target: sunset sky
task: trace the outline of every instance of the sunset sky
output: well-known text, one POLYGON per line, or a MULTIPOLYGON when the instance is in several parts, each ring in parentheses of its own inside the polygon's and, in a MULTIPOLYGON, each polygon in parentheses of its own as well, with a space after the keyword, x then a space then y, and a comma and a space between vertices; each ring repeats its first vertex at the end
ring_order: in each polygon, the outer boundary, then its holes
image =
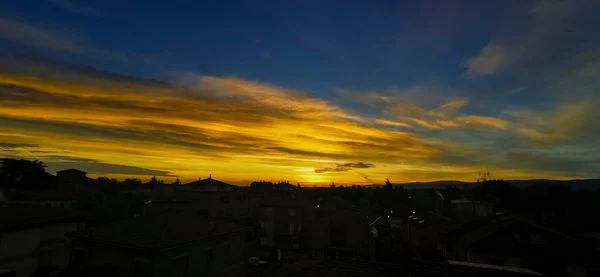
POLYGON ((478 172, 491 172, 492 177, 505 179, 566 178, 600 178, 600 1, 248 1, 143 1, 9 0, 0 2, 0 156, 43 160, 50 172, 75 167, 96 176, 149 178, 154 175, 169 182, 177 176, 183 181, 209 177, 241 185, 258 180, 287 180, 310 185, 383 183, 387 177, 394 183, 441 180, 476 181, 478 172))

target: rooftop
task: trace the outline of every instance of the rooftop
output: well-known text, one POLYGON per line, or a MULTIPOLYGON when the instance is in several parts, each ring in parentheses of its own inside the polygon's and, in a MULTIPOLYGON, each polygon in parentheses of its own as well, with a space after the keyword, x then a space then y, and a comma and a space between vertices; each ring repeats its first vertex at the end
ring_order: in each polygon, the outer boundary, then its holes
POLYGON ((160 249, 194 242, 219 236, 245 231, 248 228, 236 224, 226 223, 216 225, 201 217, 188 215, 159 214, 143 216, 127 219, 80 232, 74 233, 70 236, 79 238, 138 248, 151 249, 160 249))
POLYGON ((12 204, 6 207, 0 207, 0 230, 15 230, 33 228, 54 223, 73 222, 77 222, 85 218, 87 214, 71 210, 35 205, 26 205, 12 204))
POLYGON ((68 169, 62 170, 57 171, 57 173, 70 172, 84 173, 87 174, 87 172, 80 170, 72 168, 68 169))
POLYGON ((417 277, 462 277, 475 276, 479 277, 483 276, 490 277, 525 277, 544 276, 536 272, 530 270, 501 267, 480 267, 471 263, 455 264, 437 263, 421 261, 413 261, 408 264, 399 264, 381 263, 365 260, 338 258, 328 258, 309 263, 306 266, 287 274, 273 274, 273 276, 302 277, 341 276, 363 276, 368 277, 372 276, 417 277))
POLYGON ((46 190, 44 191, 17 191, 13 193, 10 197, 11 200, 20 200, 41 201, 45 200, 47 201, 70 200, 72 200, 74 197, 58 190, 46 190))
POLYGON ((530 225, 534 227, 564 238, 571 240, 572 238, 555 230, 549 228, 541 225, 529 219, 513 214, 500 213, 493 216, 473 220, 450 227, 442 233, 444 236, 457 238, 462 243, 466 245, 470 245, 479 241, 500 230, 518 223, 530 225))
POLYGON ((198 186, 217 187, 237 187, 237 186, 230 184, 214 179, 211 177, 204 179, 200 179, 196 181, 184 184, 182 185, 187 186, 198 186))

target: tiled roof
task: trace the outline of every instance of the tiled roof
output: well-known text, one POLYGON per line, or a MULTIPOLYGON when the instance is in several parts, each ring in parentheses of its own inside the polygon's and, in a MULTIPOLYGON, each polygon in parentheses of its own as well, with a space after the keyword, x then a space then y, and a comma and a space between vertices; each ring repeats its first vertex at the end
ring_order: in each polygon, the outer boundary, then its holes
POLYGON ((87 214, 71 210, 35 205, 26 205, 12 204, 6 207, 0 207, 0 230, 14 230, 31 228, 53 223, 68 222, 77 222, 82 220, 87 214))
POLYGON ((435 213, 431 212, 426 212, 422 213, 417 213, 404 218, 403 220, 406 224, 410 224, 416 226, 416 228, 422 228, 446 223, 451 221, 451 219, 435 213))
POLYGON ((328 258, 310 265, 306 267, 283 276, 292 277, 326 277, 341 276, 352 277, 356 276, 373 277, 382 277, 386 276, 403 277, 462 277, 476 276, 479 277, 483 276, 490 277, 526 277, 541 276, 538 273, 527 270, 512 271, 495 268, 470 266, 455 264, 438 263, 419 261, 413 261, 408 264, 401 264, 381 263, 365 260, 337 258, 328 258))
POLYGON ((337 276, 363 276, 367 277, 374 276, 393 276, 398 277, 403 276, 407 276, 404 266, 398 265, 372 262, 365 260, 352 259, 330 258, 313 264, 313 265, 307 267, 286 275, 288 277, 314 277, 337 276))
POLYGON ((105 225, 92 229, 72 234, 73 237, 124 245, 141 248, 158 249, 184 244, 209 238, 242 231, 246 231, 246 227, 230 223, 220 224, 215 228, 213 224, 207 220, 198 216, 165 214, 142 216, 128 219, 105 225))
POLYGON ((201 186, 220 187, 237 187, 237 186, 230 184, 211 178, 208 178, 200 180, 184 184, 182 185, 187 186, 201 186))
POLYGON ((74 197, 58 190, 48 190, 39 192, 29 191, 23 191, 19 193, 15 193, 11 196, 11 200, 26 200, 39 201, 46 200, 50 201, 63 200, 72 200, 74 197))
POLYGON ((87 172, 81 170, 70 168, 72 169, 68 169, 62 170, 57 171, 57 173, 62 172, 72 172, 87 173, 87 172))
POLYGON ((547 231, 563 237, 567 239, 572 239, 572 238, 559 232, 538 224, 528 219, 512 214, 499 214, 494 216, 473 220, 450 228, 443 233, 444 236, 449 237, 456 238, 465 245, 470 245, 479 241, 502 229, 517 223, 524 223, 547 231))

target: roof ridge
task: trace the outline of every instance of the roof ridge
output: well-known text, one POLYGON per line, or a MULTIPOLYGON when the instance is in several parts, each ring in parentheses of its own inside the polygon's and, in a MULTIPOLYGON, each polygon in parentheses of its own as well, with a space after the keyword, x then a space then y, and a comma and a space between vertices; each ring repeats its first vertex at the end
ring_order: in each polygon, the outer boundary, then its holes
POLYGON ((162 222, 164 226, 164 227, 157 241, 157 243, 156 247, 160 247, 163 239, 166 232, 169 227, 169 223, 168 225, 166 221, 168 221, 169 217, 168 216, 163 218, 167 219, 166 220, 162 222))

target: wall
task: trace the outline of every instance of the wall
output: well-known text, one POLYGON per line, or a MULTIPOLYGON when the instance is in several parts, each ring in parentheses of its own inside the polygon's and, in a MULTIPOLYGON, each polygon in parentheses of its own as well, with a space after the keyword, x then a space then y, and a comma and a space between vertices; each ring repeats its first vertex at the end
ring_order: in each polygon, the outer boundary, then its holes
POLYGON ((114 272, 110 275, 115 276, 133 276, 134 271, 133 267, 135 259, 146 260, 151 263, 154 261, 153 253, 136 249, 105 244, 75 240, 73 244, 73 248, 74 254, 71 258, 70 268, 75 273, 80 272, 81 269, 86 266, 93 267, 101 265, 104 263, 111 263, 114 267, 114 272), (79 249, 85 250, 86 254, 80 254, 79 249))
POLYGON ((13 269, 17 271, 17 277, 29 277, 38 267, 39 259, 35 252, 40 243, 43 230, 42 228, 32 229, 2 233, 0 243, 0 267, 13 269))
POLYGON ((521 261, 518 257, 514 257, 497 255, 489 253, 472 252, 468 252, 468 257, 470 257, 470 261, 469 259, 468 262, 485 264, 490 264, 490 259, 499 259, 503 261, 504 261, 504 266, 515 267, 521 267, 521 261))
POLYGON ((28 277, 38 268, 56 264, 62 268, 67 268, 71 248, 71 244, 64 235, 69 232, 76 231, 78 227, 78 223, 63 223, 61 224, 53 224, 38 228, 8 232, 2 233, 0 240, 0 267, 15 269, 17 272, 17 277, 28 277))
MULTIPOLYGON (((93 242, 78 241, 74 243, 74 249, 86 249, 88 252, 85 258, 87 265, 93 267, 107 263, 111 263, 115 270, 110 276, 134 276, 134 261, 148 261, 150 270, 155 277, 168 276, 175 276, 173 265, 173 260, 183 256, 189 256, 188 270, 186 276, 209 276, 219 273, 235 274, 226 276, 243 276, 244 258, 244 231, 208 240, 204 240, 190 244, 160 251, 142 250, 93 242), (207 263, 208 249, 213 249, 213 258, 211 263, 207 263), (229 256, 226 255, 226 245, 229 245, 229 256)), ((76 274, 80 267, 73 261, 72 268, 76 274)), ((72 257, 72 261, 77 260, 72 257)))
POLYGON ((179 257, 185 256, 189 256, 189 268, 186 276, 211 276, 217 274, 225 276, 243 276, 244 260, 245 262, 244 251, 244 233, 240 232, 209 240, 202 241, 184 246, 158 252, 156 256, 156 268, 155 276, 174 276, 172 265, 173 260, 179 257), (209 249, 212 249, 212 260, 209 264, 208 259, 209 249), (227 244, 229 247, 229 255, 227 255, 227 244))
POLYGON ((73 201, 69 200, 16 200, 11 202, 14 202, 12 203, 26 204, 41 205, 41 206, 58 207, 68 209, 72 209, 73 203, 73 201))
POLYGON ((45 226, 42 233, 40 248, 40 267, 52 265, 57 265, 64 269, 67 269, 69 258, 70 258, 71 244, 70 240, 65 237, 65 233, 75 232, 78 228, 78 223, 62 223, 60 224, 56 224, 45 226))

